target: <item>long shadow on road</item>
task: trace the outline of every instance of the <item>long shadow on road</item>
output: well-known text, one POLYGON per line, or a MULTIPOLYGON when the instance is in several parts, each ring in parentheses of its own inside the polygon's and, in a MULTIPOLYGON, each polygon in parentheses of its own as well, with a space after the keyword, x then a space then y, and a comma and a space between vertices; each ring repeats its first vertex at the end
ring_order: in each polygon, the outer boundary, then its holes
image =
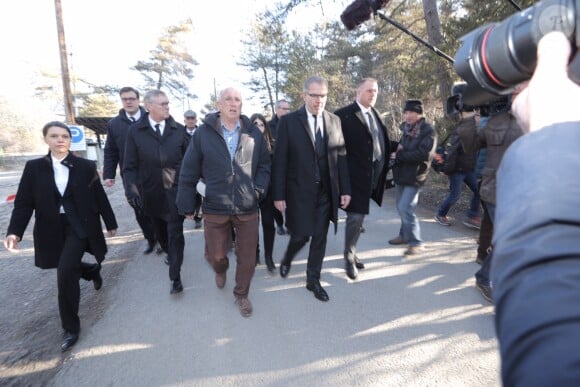
MULTIPOLYGON (((362 385, 366 386, 435 385, 490 386, 499 385, 499 361, 493 327, 493 308, 483 300, 473 287, 473 274, 476 270, 474 232, 437 226, 426 213, 421 213, 423 236, 428 249, 420 256, 404 258, 402 248, 388 245, 386 241, 398 232, 399 222, 392 205, 392 197, 388 197, 383 208, 373 207, 365 223, 366 230, 359 242, 359 255, 367 266, 353 282, 345 277, 342 260, 343 222, 339 226, 338 234, 329 233, 328 246, 322 277, 331 299, 328 303, 320 303, 305 288, 306 250, 300 251, 287 279, 270 275, 262 265, 257 267, 250 294, 255 313, 248 319, 242 318, 234 304, 233 290, 235 261, 232 257, 226 288, 216 289, 213 273, 203 258, 203 230, 193 230, 190 223, 186 227, 186 257, 182 274, 185 290, 180 296, 170 296, 167 268, 159 257, 135 255, 112 289, 107 310, 96 324, 87 330, 50 385, 61 386, 124 385, 247 386, 362 385)), ((288 241, 287 237, 276 237, 275 260, 279 262, 288 241)))

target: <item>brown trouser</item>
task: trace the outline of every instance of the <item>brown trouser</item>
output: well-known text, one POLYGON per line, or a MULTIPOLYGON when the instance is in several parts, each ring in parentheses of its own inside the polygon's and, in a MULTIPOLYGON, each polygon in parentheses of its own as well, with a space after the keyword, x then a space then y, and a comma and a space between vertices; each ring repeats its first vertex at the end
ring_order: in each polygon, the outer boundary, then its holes
POLYGON ((252 214, 240 215, 226 215, 204 214, 204 231, 206 247, 206 259, 213 268, 216 273, 223 273, 227 271, 229 267, 229 260, 227 255, 232 245, 232 229, 235 230, 236 238, 235 250, 236 260, 236 273, 235 280, 236 284, 233 291, 234 295, 239 298, 245 298, 248 296, 251 280, 254 274, 256 259, 256 248, 258 241, 258 236, 259 214, 256 212, 252 214))

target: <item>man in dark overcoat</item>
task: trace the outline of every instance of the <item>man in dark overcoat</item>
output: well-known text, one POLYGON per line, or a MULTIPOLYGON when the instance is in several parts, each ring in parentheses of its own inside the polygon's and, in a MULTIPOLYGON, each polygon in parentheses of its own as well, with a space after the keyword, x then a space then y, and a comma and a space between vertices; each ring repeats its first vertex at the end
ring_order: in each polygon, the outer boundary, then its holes
MULTIPOLYGON (((140 99, 139 92, 135 89, 131 87, 122 87, 119 92, 123 107, 119 111, 117 116, 108 121, 107 126, 107 137, 104 150, 103 171, 103 182, 106 187, 114 187, 117 167, 119 167, 122 176, 123 171, 125 143, 129 127, 141 118, 146 112, 144 108, 140 105, 140 99)), ((147 242, 147 246, 143 252, 145 254, 149 254, 154 251, 156 243, 153 226, 151 219, 138 209, 134 209, 136 220, 140 227, 147 242)), ((159 247, 158 254, 162 252, 159 247)))
POLYGON ((151 90, 144 97, 144 103, 148 113, 144 114, 139 121, 130 127, 126 140, 124 174, 125 193, 130 204, 135 208, 141 209, 147 215, 151 217, 159 244, 168 255, 169 277, 172 282, 171 293, 180 293, 183 289, 180 274, 184 250, 183 217, 178 214, 176 204, 177 182, 183 156, 189 142, 184 126, 173 119, 169 113, 169 100, 165 93, 159 90, 151 90))
POLYGON ((304 85, 303 94, 305 105, 301 108, 282 117, 278 126, 278 134, 273 162, 273 199, 277 210, 286 212, 287 225, 290 232, 290 240, 280 267, 280 273, 283 278, 288 275, 292 260, 301 248, 311 239, 307 268, 307 289, 313 292, 316 298, 322 301, 329 301, 328 295, 320 283, 320 275, 326 248, 327 234, 330 220, 336 225, 338 217, 338 207, 346 208, 349 204, 351 191, 346 156, 346 151, 339 118, 335 115, 324 110, 328 91, 328 82, 323 78, 316 75, 307 79, 304 85))
POLYGON ((382 121, 378 112, 374 107, 378 93, 378 83, 376 79, 370 78, 365 78, 359 82, 356 91, 356 101, 336 111, 335 114, 340 117, 343 134, 346 147, 349 173, 351 184, 351 200, 349 205, 346 209, 347 215, 345 231, 344 255, 346 275, 352 279, 356 279, 358 273, 357 269, 363 269, 364 265, 356 255, 356 245, 360 236, 365 215, 369 213, 369 199, 373 199, 381 207, 385 185, 385 180, 388 168, 388 159, 391 152, 391 146, 386 128, 382 121))

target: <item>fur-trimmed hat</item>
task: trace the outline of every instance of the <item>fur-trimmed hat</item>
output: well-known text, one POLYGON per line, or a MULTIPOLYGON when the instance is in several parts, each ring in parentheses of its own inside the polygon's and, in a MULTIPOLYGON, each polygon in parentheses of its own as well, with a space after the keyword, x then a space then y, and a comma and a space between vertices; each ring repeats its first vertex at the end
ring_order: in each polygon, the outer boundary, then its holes
POLYGON ((410 100, 406 100, 404 105, 403 112, 407 111, 411 111, 415 112, 419 114, 423 114, 423 109, 421 100, 415 99, 408 99, 410 100))

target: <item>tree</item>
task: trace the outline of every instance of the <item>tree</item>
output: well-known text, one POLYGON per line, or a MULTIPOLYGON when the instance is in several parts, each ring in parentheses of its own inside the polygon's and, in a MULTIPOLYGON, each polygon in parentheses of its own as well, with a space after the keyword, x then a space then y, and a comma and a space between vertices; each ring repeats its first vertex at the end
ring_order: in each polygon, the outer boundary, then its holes
POLYGON ((245 48, 242 58, 237 64, 249 68, 253 75, 251 81, 246 83, 252 91, 256 92, 262 104, 270 107, 272 115, 274 114, 274 104, 281 96, 281 81, 287 70, 287 63, 286 56, 288 36, 284 27, 285 20, 279 13, 267 10, 262 13, 258 14, 250 29, 247 33, 246 39, 242 42, 245 48))
POLYGON ((118 111, 118 106, 116 102, 111 100, 111 98, 106 94, 100 94, 90 93, 78 98, 83 101, 83 105, 79 108, 78 112, 78 116, 89 117, 111 117, 116 115, 118 111))
POLYGON ((29 118, 28 112, 19 112, 15 107, 10 105, 4 98, 0 98, 0 154, 9 153, 31 152, 38 151, 43 148, 42 135, 40 131, 42 124, 29 118))
POLYGON ((188 84, 194 77, 194 66, 199 64, 188 52, 186 41, 187 34, 191 33, 192 29, 192 21, 188 19, 175 26, 170 26, 165 29, 162 35, 159 39, 156 48, 150 51, 150 56, 148 61, 138 61, 136 65, 130 68, 141 73, 146 82, 146 87, 153 89, 164 89, 177 99, 183 104, 190 99, 196 99, 197 97, 189 88, 188 84))
MULTIPOLYGON (((428 38, 428 42, 434 46, 437 47, 441 46, 442 40, 442 29, 436 0, 423 0, 423 8, 425 19, 428 38)), ((448 96, 451 85, 451 78, 448 63, 441 60, 436 63, 436 72, 438 81, 440 98, 443 107, 444 107, 448 96)))

